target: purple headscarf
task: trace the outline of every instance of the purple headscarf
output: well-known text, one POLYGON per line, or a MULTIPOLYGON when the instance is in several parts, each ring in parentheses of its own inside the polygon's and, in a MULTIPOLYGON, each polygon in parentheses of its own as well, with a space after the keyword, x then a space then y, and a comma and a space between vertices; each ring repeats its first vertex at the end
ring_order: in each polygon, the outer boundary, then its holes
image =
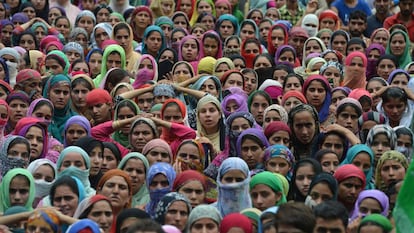
POLYGON ((364 218, 366 214, 362 213, 360 213, 359 208, 360 205, 363 200, 367 198, 371 198, 377 200, 380 205, 382 210, 380 214, 386 217, 388 216, 389 204, 389 199, 387 195, 381 191, 373 189, 374 190, 365 190, 360 193, 354 207, 353 213, 351 215, 351 221, 355 219, 360 215, 364 218))
POLYGON ((27 116, 32 116, 32 115, 38 104, 40 104, 42 102, 47 102, 52 108, 52 116, 53 114, 53 104, 49 99, 43 98, 39 98, 37 99, 36 99, 32 102, 31 103, 29 107, 27 112, 27 116))
POLYGON ((192 65, 194 72, 197 73, 198 69, 198 65, 199 61, 202 57, 201 56, 202 52, 201 51, 202 49, 200 41, 194 36, 192 35, 186 35, 181 41, 178 51, 178 57, 179 61, 185 61, 183 60, 182 51, 182 47, 187 40, 193 39, 195 40, 198 47, 198 54, 194 61, 186 61, 188 62, 192 65))
POLYGON ((376 67, 378 59, 369 59, 369 54, 373 49, 379 50, 380 56, 384 55, 385 53, 385 48, 381 45, 377 43, 372 43, 366 50, 366 55, 368 59, 367 67, 366 76, 368 80, 376 75, 376 67))
POLYGON ((224 97, 221 104, 223 112, 225 115, 225 117, 227 117, 232 113, 228 111, 226 109, 228 103, 233 100, 234 101, 236 102, 239 107, 238 108, 236 112, 249 112, 247 104, 247 101, 248 97, 243 90, 237 87, 229 87, 231 88, 226 89, 232 93, 224 97))
POLYGON ((29 21, 29 20, 28 16, 24 13, 17 13, 12 16, 12 20, 10 20, 14 23, 13 24, 16 22, 21 22, 19 23, 23 24, 29 21))
MULTIPOLYGON (((263 130, 255 128, 251 128, 242 132, 238 138, 236 144, 237 156, 241 157, 241 150, 243 138, 247 135, 251 135, 259 139, 266 148, 270 145, 266 137, 263 132, 263 130)), ((233 156, 235 155, 231 155, 229 156, 233 156)))
POLYGON ((337 88, 333 88, 331 92, 332 93, 333 93, 339 90, 343 92, 347 97, 352 90, 350 88, 346 87, 335 87, 337 88))
POLYGON ((393 71, 392 71, 389 76, 387 81, 389 85, 390 84, 391 84, 393 80, 398 74, 402 74, 406 76, 407 78, 407 84, 409 80, 410 82, 410 76, 407 71, 406 71, 402 69, 397 69, 393 71))
POLYGON ((83 116, 76 115, 78 116, 73 116, 69 118, 69 119, 66 123, 64 129, 64 146, 67 147, 66 134, 67 129, 72 125, 75 124, 77 124, 81 126, 86 130, 87 134, 87 136, 91 136, 91 127, 90 123, 87 118, 86 118, 83 116))
POLYGON ((290 51, 292 52, 294 56, 294 60, 293 63, 295 63, 297 57, 295 49, 292 46, 288 45, 280 45, 276 51, 274 59, 275 64, 277 65, 281 64, 286 65, 292 68, 294 68, 294 67, 290 62, 284 61, 280 62, 279 59, 282 53, 286 51, 290 51))

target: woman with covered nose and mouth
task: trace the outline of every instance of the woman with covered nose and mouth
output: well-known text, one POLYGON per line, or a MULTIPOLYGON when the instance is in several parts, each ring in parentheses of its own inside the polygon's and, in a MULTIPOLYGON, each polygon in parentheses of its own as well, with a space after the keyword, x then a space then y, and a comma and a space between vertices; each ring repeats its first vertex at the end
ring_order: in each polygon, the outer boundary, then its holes
POLYGON ((358 51, 353 51, 355 52, 352 52, 346 57, 345 62, 345 76, 342 85, 348 87, 352 89, 359 88, 365 88, 366 84, 366 74, 367 62, 368 64, 367 58, 365 54, 358 51))

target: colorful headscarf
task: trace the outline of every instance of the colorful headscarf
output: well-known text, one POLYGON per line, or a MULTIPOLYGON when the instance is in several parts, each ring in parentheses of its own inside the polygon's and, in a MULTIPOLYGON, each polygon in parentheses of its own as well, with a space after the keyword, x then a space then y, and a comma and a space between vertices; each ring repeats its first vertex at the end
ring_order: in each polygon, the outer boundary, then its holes
POLYGON ((167 194, 158 202, 156 209, 154 220, 163 225, 165 224, 165 215, 167 214, 168 210, 168 209, 173 203, 177 201, 181 201, 185 203, 186 204, 188 213, 190 213, 192 209, 190 202, 184 195, 177 192, 171 192, 167 194))
POLYGON ((338 183, 339 184, 346 179, 354 177, 360 179, 360 180, 362 184, 362 189, 364 189, 366 184, 366 178, 362 170, 354 165, 352 164, 345 164, 347 165, 340 166, 336 171, 334 174, 334 176, 338 183))
MULTIPOLYGON (((366 216, 362 219, 358 228, 358 230, 359 232, 361 228, 366 225, 372 225, 372 224, 380 226, 384 232, 390 232, 393 230, 393 226, 388 218, 380 214, 371 214, 366 216)), ((403 231, 398 231, 400 226, 401 225, 396 224, 397 229, 397 232, 405 232, 403 231)), ((395 215, 401 216, 395 213, 392 215, 397 216, 395 215)), ((396 220, 396 222, 399 222, 399 220, 396 220)))
POLYGON ((394 149, 396 144, 397 139, 396 135, 394 131, 390 126, 384 124, 382 125, 376 125, 372 128, 369 131, 367 137, 366 145, 370 147, 371 147, 375 137, 376 136, 379 134, 385 134, 389 140, 391 149, 394 149))
MULTIPOLYGON (((137 104, 133 101, 129 99, 125 99, 121 101, 115 106, 114 115, 114 121, 118 120, 118 115, 120 108, 124 107, 126 106, 122 104, 129 101, 128 109, 130 105, 134 108, 130 110, 136 115, 139 114, 140 110, 137 104)), ((114 133, 112 137, 112 138, 123 146, 126 147, 130 146, 129 145, 129 136, 131 135, 125 135, 119 130, 115 132, 114 133)))
POLYGON ((253 177, 250 182, 250 190, 252 190, 255 186, 259 184, 263 184, 267 186, 272 189, 275 193, 281 193, 281 198, 277 203, 273 204, 277 206, 279 205, 287 202, 286 197, 284 193, 284 189, 282 183, 279 179, 274 173, 266 171, 258 173, 254 176, 253 177))
POLYGON ((392 150, 384 152, 378 161, 377 164, 375 171, 375 184, 377 188, 378 189, 382 190, 386 190, 387 186, 384 183, 382 179, 381 172, 383 164, 388 160, 393 160, 400 163, 402 167, 406 170, 408 169, 409 165, 407 158, 401 153, 397 151, 393 150, 392 150))
POLYGON ((328 81, 327 80, 324 76, 320 75, 312 75, 308 77, 303 85, 303 95, 306 96, 306 92, 308 88, 312 81, 319 81, 323 85, 326 92, 326 96, 323 102, 321 109, 318 113, 319 121, 323 122, 328 118, 329 114, 329 109, 331 102, 331 96, 332 96, 331 92, 331 88, 328 81))
POLYGON ((12 135, 7 136, 2 143, 0 150, 0 178, 6 174, 9 170, 16 168, 23 168, 27 166, 27 162, 25 159, 8 157, 8 151, 11 144, 15 139, 20 139, 26 141, 28 145, 30 143, 24 137, 12 135))
POLYGON ((86 132, 87 136, 91 136, 91 127, 90 123, 87 118, 86 118, 83 116, 74 116, 70 118, 69 118, 66 123, 64 129, 64 146, 68 146, 68 144, 66 138, 66 133, 69 127, 75 124, 76 124, 82 127, 86 132))
POLYGON ((366 55, 364 53, 357 51, 356 51, 349 53, 345 60, 345 66, 351 66, 351 65, 353 58, 358 57, 362 59, 364 69, 363 78, 359 77, 356 77, 348 76, 345 70, 345 77, 343 83, 343 85, 352 89, 359 88, 365 88, 366 84, 366 73, 367 63, 368 63, 366 55))
POLYGON ((45 158, 48 152, 48 140, 49 140, 48 136, 47 125, 42 121, 36 118, 32 117, 25 117, 21 119, 20 119, 16 125, 15 130, 15 134, 18 135, 25 137, 30 128, 34 126, 38 128, 42 131, 43 139, 43 148, 41 152, 40 150, 40 156, 37 158, 33 158, 31 159, 45 158))
POLYGON ((223 233, 227 233, 233 228, 241 228, 244 233, 252 233, 253 231, 253 225, 247 216, 244 215, 239 213, 231 213, 227 215, 223 215, 226 216, 222 219, 219 232, 223 233))
POLYGON ((35 210, 30 216, 27 221, 27 226, 30 226, 32 222, 36 221, 36 222, 40 220, 44 222, 42 223, 50 226, 49 227, 53 230, 53 233, 57 233, 60 232, 61 224, 59 217, 54 210, 44 209, 42 210, 35 210))
POLYGON ((366 179, 366 184, 365 188, 368 189, 373 189, 374 187, 374 183, 373 185, 372 180, 374 172, 374 154, 371 148, 364 144, 356 144, 354 145, 348 149, 345 159, 342 161, 341 165, 350 164, 354 163, 353 162, 353 161, 357 155, 364 152, 368 154, 369 156, 371 165, 369 169, 363 171, 365 175, 366 179))
POLYGON ((115 176, 118 176, 123 178, 127 184, 128 188, 128 201, 125 206, 122 207, 125 208, 129 208, 131 207, 132 189, 131 181, 129 175, 129 174, 122 170, 118 169, 111 169, 104 174, 99 181, 99 182, 96 188, 98 192, 102 190, 106 182, 110 179, 115 176))
POLYGON ((88 217, 85 215, 88 209, 92 208, 93 205, 98 202, 103 200, 108 202, 111 207, 112 207, 112 205, 109 199, 106 197, 102 195, 98 194, 91 196, 84 199, 80 202, 73 216, 74 218, 79 219, 84 219, 88 217))
POLYGON ((283 145, 277 144, 269 146, 265 149, 264 156, 263 160, 265 165, 270 159, 275 158, 282 158, 286 160, 289 163, 290 167, 289 171, 287 175, 288 178, 292 177, 292 174, 295 162, 295 159, 293 154, 289 148, 283 145))
POLYGON ((355 203, 355 206, 353 212, 350 217, 351 221, 361 216, 363 218, 364 218, 366 214, 362 213, 359 211, 359 207, 363 200, 367 198, 375 199, 380 205, 381 207, 381 213, 384 217, 388 217, 389 213, 388 211, 389 209, 389 199, 387 195, 381 191, 373 189, 371 190, 365 190, 361 192, 360 193, 355 203))
MULTIPOLYGON (((145 29, 143 37, 143 41, 144 41, 149 37, 152 32, 156 32, 160 33, 162 41, 161 42, 161 47, 156 57, 155 58, 157 61, 159 58, 160 52, 167 46, 166 43, 165 35, 163 31, 160 27, 155 25, 151 25, 145 29)), ((148 54, 148 50, 147 45, 146 43, 143 43, 142 48, 142 54, 148 54)))
POLYGON ((100 228, 98 224, 96 222, 89 219, 82 219, 80 220, 75 222, 74 224, 70 225, 66 232, 67 233, 101 233, 100 228))
POLYGON ((13 169, 8 171, 5 176, 4 176, 0 185, 1 189, 0 190, 0 201, 1 199, 0 208, 0 212, 3 212, 2 213, 6 210, 11 207, 10 194, 10 185, 13 179, 17 176, 23 176, 28 180, 29 188, 28 198, 24 206, 27 210, 32 210, 32 204, 34 200, 35 196, 35 184, 34 179, 31 173, 25 169, 21 168, 15 168, 13 169))
POLYGON ((121 66, 120 68, 124 70, 126 69, 126 57, 124 49, 119 45, 110 45, 105 48, 102 59, 101 73, 93 80, 96 88, 98 88, 100 85, 106 73, 108 68, 106 64, 107 62, 108 56, 112 53, 116 53, 120 55, 121 59, 121 66))

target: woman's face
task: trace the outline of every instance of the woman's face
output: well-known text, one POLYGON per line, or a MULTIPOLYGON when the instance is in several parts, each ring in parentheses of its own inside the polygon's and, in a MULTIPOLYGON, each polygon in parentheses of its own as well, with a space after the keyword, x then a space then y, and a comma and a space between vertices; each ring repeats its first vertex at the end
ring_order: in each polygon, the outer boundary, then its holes
POLYGON ((268 38, 269 31, 272 25, 269 21, 264 21, 259 24, 259 30, 261 38, 265 41, 267 41, 267 36, 268 38))
POLYGON ((21 36, 19 43, 19 46, 23 48, 27 51, 31 50, 35 50, 36 49, 35 38, 33 38, 33 36, 29 34, 24 34, 26 35, 21 36))
POLYGON ((264 111, 269 105, 269 103, 265 97, 261 95, 257 95, 253 97, 250 108, 250 111, 256 120, 257 123, 262 124, 264 120, 264 111))
POLYGON ((337 158, 339 155, 338 161, 343 155, 344 151, 344 147, 342 139, 340 136, 333 134, 327 135, 324 141, 321 146, 321 149, 327 149, 331 150, 337 154, 337 158))
POLYGON ((344 66, 346 67, 346 72, 353 77, 359 77, 357 78, 364 76, 364 73, 365 69, 363 61, 361 57, 355 57, 353 58, 352 58, 351 62, 348 66, 344 66))
POLYGON ((339 60, 337 55, 333 52, 328 52, 328 54, 327 52, 323 58, 328 62, 330 61, 334 62, 338 62, 339 60))
POLYGON ((312 115, 309 111, 301 111, 294 115, 293 120, 293 132, 300 143, 304 144, 308 144, 311 143, 316 133, 316 128, 317 126, 315 120, 312 115))
POLYGON ((9 188, 10 206, 25 206, 29 198, 30 189, 30 185, 28 179, 25 177, 21 175, 17 175, 11 180, 9 188))
POLYGON ((109 198, 114 209, 121 209, 126 207, 128 203, 130 197, 129 194, 129 189, 127 181, 122 177, 120 176, 113 176, 104 183, 103 187, 99 190, 99 194, 103 195, 109 198))
POLYGON ((192 11, 192 4, 193 4, 191 0, 182 0, 180 4, 180 11, 184 12, 186 15, 190 15, 192 13, 191 9, 192 11))
POLYGON ((288 62, 293 68, 295 64, 295 57, 293 52, 289 50, 288 50, 286 51, 285 51, 281 53, 279 58, 278 61, 281 62, 288 62))
POLYGON ((94 25, 93 19, 91 17, 85 16, 83 17, 81 17, 78 22, 77 27, 79 27, 83 28, 87 31, 88 35, 91 35, 94 25))
POLYGON ((296 90, 300 92, 302 92, 302 87, 301 83, 298 78, 294 77, 290 77, 284 81, 286 82, 285 86, 284 91, 286 93, 288 91, 292 90, 296 90))
MULTIPOLYGON (((109 18, 110 14, 109 10, 105 8, 101 8, 103 9, 99 10, 96 16, 97 23, 108 22, 109 22, 109 18)), ((83 4, 85 4, 84 2, 83 4)), ((93 1, 92 2, 93 4, 93 1)))
POLYGON ((238 183, 242 182, 246 179, 246 175, 240 170, 234 169, 232 169, 227 172, 221 177, 221 183, 223 184, 227 184, 238 183))
POLYGON ((348 46, 347 50, 347 54, 350 54, 351 52, 358 51, 364 53, 365 51, 365 50, 361 44, 352 44, 348 46))
POLYGON ((53 206, 57 208, 63 214, 72 217, 78 206, 79 202, 79 197, 77 193, 73 192, 71 188, 69 186, 65 185, 61 185, 56 188, 54 197, 53 198, 53 206))
POLYGON ((49 98, 52 102, 55 108, 55 109, 59 110, 64 109, 67 104, 68 104, 70 97, 70 89, 69 85, 61 84, 57 84, 50 89, 49 94, 49 98))
POLYGON ((81 109, 87 107, 86 101, 86 97, 90 90, 82 83, 80 83, 74 87, 71 92, 71 98, 73 102, 73 103, 76 107, 81 109))
POLYGON ((380 171, 381 177, 383 181, 387 186, 391 183, 395 181, 399 181, 403 180, 406 174, 406 170, 401 164, 401 163, 395 160, 386 160, 383 164, 380 171))
POLYGON ((146 178, 146 169, 142 160, 135 158, 130 158, 126 163, 123 169, 126 173, 127 172, 131 180, 131 183, 132 193, 135 194, 138 192, 144 183, 146 178))
POLYGON ((324 85, 323 86, 322 82, 316 80, 311 82, 306 90, 305 96, 309 104, 314 106, 316 109, 320 109, 322 106, 326 98, 327 93, 326 92, 324 85))
POLYGON ((397 68, 393 62, 391 60, 387 59, 382 59, 377 66, 377 74, 385 80, 387 80, 391 72, 395 70, 397 68))
POLYGON ((89 74, 89 68, 86 62, 79 62, 75 64, 72 69, 72 72, 80 72, 78 71, 85 73, 85 74, 89 74))
POLYGON ((263 19, 263 15, 262 15, 261 11, 256 10, 254 11, 253 11, 250 17, 250 20, 251 18, 254 22, 255 20, 256 25, 259 25, 260 21, 263 19))
POLYGON ((98 53, 93 53, 90 57, 89 61, 89 65, 92 75, 92 76, 96 76, 96 75, 100 74, 102 62, 102 54, 98 53))
POLYGON ((6 10, 4 4, 0 4, 0 19, 5 19, 6 17, 6 10))
POLYGON ((78 124, 71 124, 67 129, 65 135, 66 142, 68 146, 71 145, 73 145, 78 139, 82 137, 87 136, 87 132, 85 128, 78 124))
POLYGON ((166 50, 162 53, 161 53, 160 57, 159 62, 160 63, 166 60, 168 60, 172 62, 174 62, 174 53, 170 50, 166 50))
POLYGON ((212 8, 208 2, 201 0, 198 5, 197 8, 197 10, 199 15, 204 12, 205 13, 209 13, 211 14, 212 12, 212 8))
POLYGON ((176 154, 178 158, 179 158, 186 162, 192 163, 201 164, 202 161, 201 160, 199 150, 197 146, 195 144, 191 143, 186 143, 181 146, 180 147, 176 154))
POLYGON ((242 142, 241 147, 241 158, 248 164, 249 168, 250 169, 254 169, 256 168, 258 164, 262 163, 263 161, 264 150, 265 148, 255 141, 247 138, 242 142))
POLYGON ((215 7, 216 11, 216 14, 217 18, 224 14, 231 14, 230 9, 228 5, 224 3, 216 3, 215 7))
POLYGON ((386 115, 389 119, 390 123, 397 124, 396 126, 400 124, 399 123, 403 115, 406 108, 407 104, 400 99, 396 98, 389 98, 388 102, 383 102, 383 108, 386 115))
POLYGON ((380 44, 385 48, 387 47, 387 43, 389 38, 389 35, 384 31, 380 31, 376 33, 373 39, 373 43, 377 43, 380 44))
POLYGON ((190 70, 186 63, 182 63, 184 64, 177 65, 174 70, 173 73, 173 77, 175 80, 175 82, 180 83, 193 77, 190 70))
POLYGON ((235 29, 232 23, 228 20, 224 20, 221 24, 219 28, 219 32, 223 40, 224 40, 228 37, 234 34, 235 30, 235 29))
POLYGON ((219 44, 217 40, 211 37, 206 37, 203 42, 203 47, 204 55, 206 56, 210 56, 215 58, 219 49, 219 44))
POLYGON ((332 200, 334 196, 331 190, 326 182, 321 182, 315 185, 314 185, 312 189, 309 193, 313 201, 315 201, 316 204, 319 204, 323 202, 328 200, 332 200))
POLYGON ((102 230, 106 233, 109 233, 112 225, 113 218, 113 214, 111 205, 106 200, 102 200, 95 203, 87 216, 87 218, 97 223, 102 230))
POLYGON ((223 90, 227 89, 231 87, 240 87, 238 88, 243 89, 244 88, 243 83, 244 79, 242 75, 238 73, 231 73, 228 77, 223 85, 223 90))
POLYGON ((180 28, 185 29, 187 30, 188 24, 186 18, 183 16, 178 16, 176 17, 175 17, 173 21, 175 29, 176 28, 180 28))
POLYGON ((20 99, 14 99, 9 103, 10 111, 10 115, 9 120, 10 122, 15 124, 21 119, 27 115, 28 105, 28 103, 20 99))
POLYGON ((187 197, 191 204, 192 208, 194 208, 199 205, 205 203, 205 199, 206 195, 204 188, 200 181, 194 180, 192 180, 182 185, 178 191, 180 193, 187 197))
POLYGON ((343 99, 347 97, 343 91, 337 90, 332 93, 331 102, 331 107, 334 106, 336 110, 336 108, 339 102, 343 99))
POLYGON ((32 7, 27 7, 23 9, 22 12, 27 15, 27 16, 29 19, 30 20, 36 17, 36 13, 34 8, 32 7))
POLYGON ((52 119, 52 111, 51 107, 46 104, 36 108, 37 109, 33 111, 32 116, 45 121, 48 122, 50 122, 52 119))
POLYGON ((181 44, 181 40, 185 37, 185 34, 183 32, 179 31, 175 32, 173 35, 172 33, 172 38, 171 40, 172 42, 177 44, 181 44))
POLYGON ((181 47, 182 51, 182 56, 184 61, 189 61, 187 62, 195 61, 198 55, 199 51, 198 45, 196 41, 193 39, 187 39, 189 40, 185 41, 181 47))
POLYGON ((48 22, 49 24, 53 24, 56 18, 60 16, 62 16, 62 14, 59 9, 55 8, 53 8, 49 10, 48 17, 48 22))
POLYGON ((314 53, 320 53, 322 52, 322 48, 318 41, 314 40, 310 40, 306 43, 305 44, 305 52, 304 57, 307 57, 309 54, 314 53))
POLYGON ((368 153, 364 152, 361 152, 357 154, 352 162, 352 164, 359 168, 364 172, 369 170, 370 169, 372 164, 371 163, 370 157, 368 153))
POLYGON ((381 55, 379 50, 377 49, 372 49, 369 53, 367 58, 370 59, 376 60, 377 61, 381 55))
POLYGON ((304 165, 298 168, 296 174, 295 184, 301 195, 305 196, 308 194, 309 190, 310 184, 315 175, 315 173, 313 168, 309 163, 308 165, 304 165))
POLYGON ((110 39, 110 35, 108 35, 108 34, 103 28, 99 27, 100 28, 96 28, 95 33, 95 39, 98 47, 101 48, 102 48, 102 43, 106 40, 110 39))
MULTIPOLYGON (((253 67, 255 70, 261 68, 267 68, 272 66, 271 62, 265 57, 263 56, 261 56, 257 58, 254 64, 254 67, 253 67)), ((256 44, 256 50, 258 54, 259 52, 259 50, 256 44)), ((253 45, 255 45, 254 43, 253 45)))
POLYGON ((43 180, 47 182, 52 182, 55 178, 55 174, 53 169, 50 165, 46 164, 40 166, 34 171, 33 176, 35 180, 43 180))
POLYGON ((213 79, 207 79, 202 85, 200 89, 200 90, 210 94, 216 97, 218 97, 218 91, 215 83, 213 79))
POLYGON ((283 106, 287 113, 289 113, 292 108, 302 103, 298 98, 294 97, 288 97, 290 98, 286 99, 283 106))
POLYGON ((253 205, 253 207, 258 209, 261 211, 263 211, 271 207, 275 206, 275 204, 279 201, 281 197, 281 193, 276 193, 268 186, 264 184, 256 184, 250 191, 250 195, 252 199, 253 205))
POLYGON ((285 34, 283 30, 284 29, 276 28, 272 30, 271 35, 271 40, 272 44, 275 48, 276 51, 277 49, 277 48, 285 43, 285 34))
POLYGON ((164 174, 160 173, 154 176, 149 186, 149 190, 152 191, 167 188, 169 187, 169 182, 167 178, 164 174))
POLYGON ((355 134, 359 131, 358 124, 358 119, 360 115, 361 114, 358 114, 355 108, 350 106, 346 106, 337 116, 337 124, 338 124, 350 130, 355 134))
POLYGON ((218 123, 220 119, 220 114, 221 114, 218 109, 217 106, 212 103, 207 103, 199 109, 198 114, 199 119, 203 128, 208 132, 212 133, 217 131, 218 129, 218 123))
POLYGON ((73 152, 69 152, 64 158, 63 160, 60 168, 58 168, 58 172, 61 172, 68 168, 72 166, 82 170, 86 170, 87 168, 84 160, 81 154, 73 152))
POLYGON ((89 155, 91 167, 90 168, 90 176, 96 176, 99 172, 100 171, 103 158, 103 152, 101 147, 100 146, 96 146, 96 147, 92 149, 92 151, 88 153, 89 155))
POLYGON ((188 219, 189 213, 188 207, 186 203, 183 201, 174 201, 168 208, 168 210, 166 211, 164 224, 172 225, 176 227, 181 231, 183 231, 184 230, 188 219))
POLYGON ((254 73, 250 72, 248 72, 244 74, 245 87, 245 91, 248 95, 252 92, 257 89, 257 78, 254 73))
MULTIPOLYGON (((108 148, 104 148, 103 157, 101 168, 101 172, 104 173, 105 173, 110 170, 113 169, 117 168, 118 162, 113 152, 108 148)), ((132 177, 131 175, 130 177, 132 177)))
POLYGON ((240 31, 240 37, 242 41, 247 39, 248 38, 255 38, 255 29, 251 24, 245 23, 247 24, 244 24, 240 31))
POLYGON ((324 155, 323 155, 320 161, 320 163, 322 167, 322 171, 325 172, 329 173, 333 175, 337 169, 339 165, 339 160, 337 155, 333 153, 328 153, 324 155))
POLYGON ((327 78, 327 79, 330 84, 331 88, 334 88, 340 86, 341 80, 341 76, 340 72, 337 68, 333 67, 329 67, 324 71, 323 76, 327 78))
POLYGON ((118 18, 118 17, 114 15, 110 15, 109 17, 109 21, 112 27, 118 23, 122 21, 118 18))
POLYGON ((149 13, 144 11, 140 11, 142 12, 138 12, 134 19, 132 19, 135 24, 136 27, 140 29, 144 29, 151 24, 151 19, 149 13))
POLYGON ((148 52, 152 54, 157 54, 160 49, 161 49, 162 43, 162 38, 160 32, 156 31, 154 31, 149 34, 149 36, 145 39, 145 43, 147 46, 148 52))
POLYGON ((286 131, 280 130, 278 131, 273 133, 269 138, 269 142, 271 145, 280 144, 286 146, 286 147, 290 147, 290 143, 291 141, 289 133, 286 131))
POLYGON ((374 138, 371 144, 371 149, 373 150, 375 157, 375 161, 378 161, 382 154, 387 151, 390 150, 391 150, 391 146, 390 141, 385 134, 377 134, 374 138))
POLYGON ((184 120, 180 109, 176 103, 165 108, 163 114, 163 120, 168 121, 174 123, 182 123, 184 120))
POLYGON ((9 25, 2 27, 1 33, 2 33, 1 39, 2 43, 7 44, 5 45, 9 45, 11 43, 11 39, 13 28, 13 26, 12 25, 9 25))
POLYGON ((331 30, 332 31, 336 31, 335 26, 336 28, 336 23, 334 19, 332 18, 325 18, 320 21, 320 29, 322 29, 326 28, 331 30))
POLYGON ((288 161, 285 159, 281 157, 273 157, 266 162, 266 170, 271 172, 280 174, 286 177, 291 167, 288 161))
MULTIPOLYGON (((117 119, 120 120, 128 119, 133 117, 137 114, 128 106, 124 106, 118 109, 117 119)), ((126 135, 128 135, 130 130, 130 124, 128 124, 121 128, 121 132, 126 135)))
POLYGON ((190 233, 219 233, 219 228, 218 224, 212 219, 210 218, 201 218, 193 223, 190 229, 190 233))
POLYGON ((200 22, 202 24, 208 29, 206 30, 214 30, 215 24, 214 19, 211 15, 207 15, 203 17, 200 22))
POLYGON ((391 83, 391 87, 392 86, 400 87, 402 89, 407 86, 408 82, 410 78, 403 74, 397 74, 394 78, 391 83))
POLYGON ((46 35, 46 34, 45 30, 41 27, 40 26, 36 28, 34 32, 36 37, 36 41, 39 43, 46 35))
POLYGON ((32 159, 36 159, 39 158, 43 151, 44 141, 43 130, 36 126, 31 126, 33 127, 30 127, 25 136, 25 138, 29 140, 30 144, 30 156, 32 159))
POLYGON ((159 162, 171 163, 171 157, 168 151, 164 148, 158 147, 154 147, 156 148, 151 149, 146 155, 150 165, 159 162))
POLYGON ((131 135, 130 136, 130 143, 134 151, 141 152, 144 146, 145 146, 147 142, 155 138, 155 136, 150 126, 144 123, 138 123, 134 128, 131 135))
POLYGON ((406 46, 406 42, 404 36, 401 34, 395 34, 391 39, 390 44, 390 48, 391 54, 395 55, 396 56, 402 56, 404 52, 406 46))
MULTIPOLYGON (((267 11, 265 16, 269 18, 273 21, 279 20, 279 13, 277 9, 275 8, 269 8, 267 11)), ((279 8, 283 6, 284 4, 285 6, 285 0, 278 0, 276 1, 277 7, 278 8, 279 8)))
POLYGON ((263 128, 264 129, 272 122, 277 121, 281 121, 281 118, 280 113, 276 110, 270 110, 270 112, 269 110, 265 116, 264 114, 263 128))
POLYGON ((346 38, 342 35, 337 35, 333 38, 332 42, 331 47, 332 45, 332 49, 342 53, 343 54, 345 54, 346 50, 347 42, 346 38))

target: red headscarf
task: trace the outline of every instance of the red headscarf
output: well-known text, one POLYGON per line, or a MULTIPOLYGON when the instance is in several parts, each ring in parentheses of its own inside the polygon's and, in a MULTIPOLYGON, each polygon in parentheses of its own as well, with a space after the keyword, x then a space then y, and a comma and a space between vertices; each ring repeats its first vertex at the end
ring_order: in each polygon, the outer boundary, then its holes
POLYGON ((328 9, 329 10, 325 10, 320 13, 319 18, 319 25, 321 25, 321 21, 326 18, 330 18, 334 20, 335 22, 335 28, 338 29, 339 29, 340 25, 339 22, 339 18, 337 13, 333 11, 328 9))
POLYGON ((274 121, 267 125, 264 131, 265 136, 268 138, 269 138, 275 133, 279 131, 284 131, 288 132, 289 135, 291 135, 291 131, 289 127, 285 122, 279 121, 274 121))
POLYGON ((307 101, 305 96, 300 92, 296 90, 291 90, 287 92, 283 95, 281 103, 282 107, 283 106, 286 100, 291 97, 294 97, 301 101, 302 103, 307 104, 307 101))
POLYGON ((362 60, 364 69, 365 69, 362 75, 357 77, 352 77, 346 69, 345 74, 345 76, 342 87, 343 85, 352 89, 359 88, 364 88, 365 90, 366 82, 366 77, 367 59, 366 55, 364 53, 357 51, 353 51, 355 52, 352 52, 346 57, 345 62, 345 66, 346 68, 351 65, 352 61, 355 57, 360 57, 362 60))
POLYGON ((138 13, 143 11, 148 13, 150 17, 150 23, 151 25, 153 21, 153 17, 152 12, 150 8, 146 6, 137 6, 133 12, 132 11, 131 18, 131 23, 130 23, 134 33, 134 40, 138 42, 140 42, 143 40, 134 32, 136 31, 134 19, 138 13))
POLYGON ((182 172, 176 177, 176 178, 173 184, 173 190, 177 192, 182 186, 191 181, 199 181, 202 185, 205 191, 207 190, 207 188, 206 177, 202 174, 199 172, 192 170, 187 170, 182 172))
POLYGON ((338 184, 345 180, 349 178, 355 177, 360 179, 362 183, 362 189, 364 189, 366 184, 366 178, 364 172, 359 168, 352 164, 347 164, 338 168, 334 174, 335 179, 338 181, 338 184))
POLYGON ((222 220, 220 226, 220 233, 227 233, 233 228, 241 228, 244 232, 245 233, 251 233, 253 232, 252 225, 253 225, 249 219, 249 218, 242 214, 238 213, 233 213, 225 216, 222 220))
POLYGON ((278 24, 274 24, 269 31, 267 39, 268 51, 271 56, 274 57, 275 53, 277 49, 278 48, 275 48, 272 42, 272 33, 275 28, 282 29, 284 32, 284 45, 288 44, 288 31, 285 26, 278 24))

